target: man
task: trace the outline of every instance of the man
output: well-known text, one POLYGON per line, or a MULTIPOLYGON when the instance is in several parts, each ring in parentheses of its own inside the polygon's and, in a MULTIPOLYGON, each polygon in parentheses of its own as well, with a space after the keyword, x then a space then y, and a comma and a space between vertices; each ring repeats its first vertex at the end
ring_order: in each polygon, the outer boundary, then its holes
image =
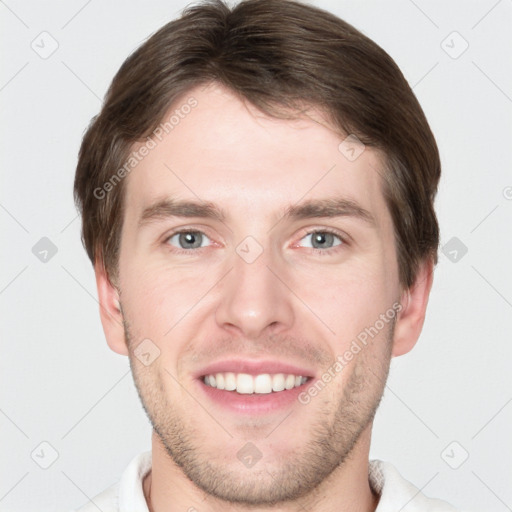
POLYGON ((377 45, 337 17, 312 6, 285 0, 247 0, 231 8, 217 0, 188 7, 180 18, 164 26, 127 59, 114 78, 101 111, 84 135, 75 180, 75 196, 83 218, 83 241, 95 269, 103 328, 111 350, 128 356, 139 396, 153 427, 152 451, 136 456, 118 483, 79 509, 126 512, 278 510, 283 511, 453 511, 449 504, 425 497, 388 463, 368 460, 373 418, 383 393, 391 358, 410 351, 421 333, 436 262, 439 230, 433 205, 441 170, 436 142, 416 98, 393 60, 377 45))

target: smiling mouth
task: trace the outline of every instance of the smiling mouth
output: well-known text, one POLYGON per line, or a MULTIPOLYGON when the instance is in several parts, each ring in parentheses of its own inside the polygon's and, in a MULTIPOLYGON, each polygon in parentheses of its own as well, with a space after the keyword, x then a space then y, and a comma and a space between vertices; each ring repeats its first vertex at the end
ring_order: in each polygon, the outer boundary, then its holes
POLYGON ((212 374, 201 377, 201 381, 206 385, 215 389, 229 391, 247 395, 254 394, 264 394, 277 393, 299 387, 310 381, 310 377, 292 374, 277 373, 275 374, 263 374, 253 375, 245 373, 222 372, 220 373, 212 374))

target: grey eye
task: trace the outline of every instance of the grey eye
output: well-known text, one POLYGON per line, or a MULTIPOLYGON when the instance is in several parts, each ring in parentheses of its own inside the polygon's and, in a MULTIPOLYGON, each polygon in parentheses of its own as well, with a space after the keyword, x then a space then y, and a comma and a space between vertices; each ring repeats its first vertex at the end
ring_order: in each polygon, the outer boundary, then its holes
POLYGON ((311 237, 310 245, 305 246, 310 247, 317 249, 328 249, 341 244, 342 242, 341 238, 337 235, 324 231, 314 231, 307 234, 303 239, 303 240, 309 237, 311 237), (340 241, 338 243, 334 243, 336 238, 340 241))
POLYGON ((203 244, 208 238, 202 233, 198 231, 182 231, 175 234, 168 238, 168 242, 172 245, 181 249, 194 249, 199 248, 204 246, 203 244), (174 244, 172 240, 176 240, 178 245, 174 244))

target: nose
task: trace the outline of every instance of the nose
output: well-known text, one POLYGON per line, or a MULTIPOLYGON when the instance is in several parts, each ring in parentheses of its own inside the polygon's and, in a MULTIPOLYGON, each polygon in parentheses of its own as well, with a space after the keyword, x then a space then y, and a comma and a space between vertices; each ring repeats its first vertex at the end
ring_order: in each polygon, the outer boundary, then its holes
POLYGON ((234 334, 248 338, 255 339, 266 334, 277 334, 288 329, 293 325, 294 317, 292 302, 292 293, 286 285, 286 277, 284 269, 278 265, 277 258, 272 258, 269 250, 264 250, 255 261, 250 262, 242 252, 233 254, 233 267, 222 282, 219 305, 216 311, 216 322, 222 328, 234 334))

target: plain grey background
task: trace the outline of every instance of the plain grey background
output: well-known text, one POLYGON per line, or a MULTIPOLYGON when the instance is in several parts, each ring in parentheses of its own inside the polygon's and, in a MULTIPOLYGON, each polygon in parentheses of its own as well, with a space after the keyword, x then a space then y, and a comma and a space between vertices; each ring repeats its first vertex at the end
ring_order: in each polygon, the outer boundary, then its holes
MULTIPOLYGON (((118 480, 133 455, 150 448, 150 428, 133 385, 127 359, 108 350, 100 324, 93 271, 79 240, 80 222, 72 200, 72 184, 79 145, 86 126, 101 107, 101 100, 112 78, 124 59, 153 32, 178 15, 188 1, 88 1, 46 2, 7 0, 0 2, 1 58, 0 94, 2 154, 0 200, 2 263, 0 267, 1 348, 0 425, 1 432, 0 511, 65 511, 79 506, 118 480)), ((512 341, 510 331, 512 307, 512 155, 512 0, 455 1, 395 0, 386 2, 317 0, 312 3, 337 14, 380 44, 396 60, 425 110, 441 151, 443 172, 437 204, 443 244, 423 333, 413 352, 394 360, 384 398, 375 422, 371 457, 391 461, 400 472, 428 495, 442 498, 465 510, 512 511, 512 341)))

